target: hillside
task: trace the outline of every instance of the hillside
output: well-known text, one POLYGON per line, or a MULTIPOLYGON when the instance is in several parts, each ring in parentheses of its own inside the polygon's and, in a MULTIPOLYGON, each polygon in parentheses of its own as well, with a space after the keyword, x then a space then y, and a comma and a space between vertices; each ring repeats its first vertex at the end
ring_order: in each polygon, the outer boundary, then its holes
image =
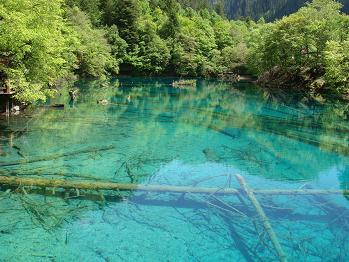
MULTIPOLYGON (((295 12, 301 7, 304 6, 307 0, 210 0, 210 4, 211 4, 213 8, 221 5, 224 6, 224 10, 227 17, 231 19, 236 19, 244 17, 250 17, 256 20, 263 16, 267 21, 272 21, 295 12)), ((349 0, 339 0, 344 6, 343 11, 348 13, 349 9, 349 0)), ((203 6, 203 0, 193 0, 193 7, 203 6)))

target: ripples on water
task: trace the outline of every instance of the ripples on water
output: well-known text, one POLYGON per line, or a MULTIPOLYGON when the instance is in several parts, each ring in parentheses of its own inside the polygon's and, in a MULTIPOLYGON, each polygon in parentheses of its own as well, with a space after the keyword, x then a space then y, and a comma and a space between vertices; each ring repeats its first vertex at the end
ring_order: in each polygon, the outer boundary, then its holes
MULTIPOLYGON (((349 125, 342 105, 332 104, 321 106, 303 99, 277 96, 247 84, 231 85, 213 81, 201 81, 196 88, 183 90, 170 88, 171 79, 154 79, 124 78, 102 85, 95 81, 81 82, 79 100, 72 104, 65 93, 49 103, 63 103, 67 106, 62 110, 42 106, 25 115, 0 120, 0 174, 63 179, 94 179, 128 183, 224 188, 228 187, 241 188, 233 175, 242 174, 252 189, 347 189, 349 181, 349 125), (62 156, 51 160, 17 165, 5 165, 20 160, 55 156, 62 156), (100 99, 108 99, 109 105, 96 104, 100 99), (86 153, 71 154, 80 150, 86 153), (96 150, 111 147, 106 150, 96 150)), ((4 187, 0 197, 0 261, 69 261, 75 259, 83 261, 277 261, 277 254, 249 198, 223 195, 131 192, 80 192, 72 191, 68 194, 57 189, 56 196, 52 196, 52 189, 35 193, 29 188, 21 189, 22 194, 8 192, 4 187)), ((349 229, 349 205, 345 195, 340 194, 304 196, 290 195, 257 196, 289 261, 344 261, 349 259, 349 245, 347 240, 349 229)))

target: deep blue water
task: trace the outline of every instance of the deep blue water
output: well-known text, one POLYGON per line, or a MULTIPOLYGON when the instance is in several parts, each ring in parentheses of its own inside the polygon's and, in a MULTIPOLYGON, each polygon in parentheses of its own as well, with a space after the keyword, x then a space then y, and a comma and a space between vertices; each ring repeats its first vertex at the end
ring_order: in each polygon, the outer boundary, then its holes
MULTIPOLYGON (((338 103, 317 104, 299 96, 268 92, 250 84, 231 84, 214 81, 199 81, 196 88, 171 88, 172 78, 119 78, 109 82, 83 81, 77 85, 80 89, 77 102, 71 103, 65 89, 56 98, 23 114, 0 120, 0 174, 73 180, 92 179, 126 183, 241 189, 234 174, 242 174, 251 189, 327 189, 344 190, 349 185, 349 122, 343 105, 338 103), (62 155, 52 160, 6 166, 10 162, 46 157, 62 155), (65 103, 65 109, 50 108, 49 104, 65 103), (104 99, 108 101, 107 106, 96 102, 104 99), (71 154, 82 150, 86 153, 71 154)), ((250 200, 242 193, 239 197, 234 195, 180 193, 81 191, 63 192, 59 189, 38 192, 28 187, 15 192, 3 187, 0 196, 0 261, 266 261, 278 261, 277 254, 250 200)), ((349 201, 343 194, 331 195, 255 195, 266 214, 282 248, 289 261, 349 261, 349 201)))

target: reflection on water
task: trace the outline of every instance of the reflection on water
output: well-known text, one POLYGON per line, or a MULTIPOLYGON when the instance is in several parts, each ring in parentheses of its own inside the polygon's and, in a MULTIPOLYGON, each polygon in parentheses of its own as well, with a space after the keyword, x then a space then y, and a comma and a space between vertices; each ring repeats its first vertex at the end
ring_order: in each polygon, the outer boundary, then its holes
MULTIPOLYGON (((38 107, 32 112, 6 120, 0 120, 0 174, 69 179, 93 179, 127 183, 223 188, 229 187, 240 188, 233 174, 241 173, 253 189, 347 189, 349 181, 349 127, 345 106, 338 103, 319 105, 303 98, 272 94, 247 84, 231 85, 214 81, 199 81, 196 89, 175 89, 170 86, 173 79, 124 78, 101 84, 95 81, 81 82, 79 96, 76 102, 69 102, 68 91, 64 92, 50 104, 65 103, 64 110, 52 108, 47 105, 38 107)), ((90 261, 147 260, 192 261, 277 260, 277 254, 251 202, 244 196, 211 194, 124 192, 63 192, 58 189, 54 196, 50 190, 32 191, 21 188, 21 194, 8 192, 4 187, 0 197, 0 244, 6 251, 1 250, 0 259, 12 260, 14 254, 24 261, 49 260, 64 261, 74 259, 90 261)), ((256 195, 260 202, 289 260, 294 261, 347 260, 349 255, 347 237, 349 230, 349 203, 344 195, 256 195)))

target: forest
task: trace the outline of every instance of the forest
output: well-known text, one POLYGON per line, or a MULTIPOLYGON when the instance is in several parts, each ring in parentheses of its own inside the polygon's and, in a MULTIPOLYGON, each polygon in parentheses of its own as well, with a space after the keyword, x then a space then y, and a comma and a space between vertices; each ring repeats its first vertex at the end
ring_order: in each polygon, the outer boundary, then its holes
POLYGON ((0 6, 0 85, 15 91, 17 100, 28 102, 34 102, 54 95, 57 88, 81 77, 103 78, 120 74, 147 75, 151 76, 164 75, 187 77, 214 78, 229 72, 259 76, 259 83, 264 86, 304 89, 311 94, 338 94, 343 97, 348 96, 349 66, 349 16, 341 12, 342 4, 333 0, 314 0, 295 13, 274 22, 266 22, 262 17, 257 21, 248 18, 239 20, 230 20, 226 18, 222 5, 217 2, 214 8, 206 7, 205 1, 194 1, 195 5, 186 1, 164 0, 51 0, 3 0, 0 6))

